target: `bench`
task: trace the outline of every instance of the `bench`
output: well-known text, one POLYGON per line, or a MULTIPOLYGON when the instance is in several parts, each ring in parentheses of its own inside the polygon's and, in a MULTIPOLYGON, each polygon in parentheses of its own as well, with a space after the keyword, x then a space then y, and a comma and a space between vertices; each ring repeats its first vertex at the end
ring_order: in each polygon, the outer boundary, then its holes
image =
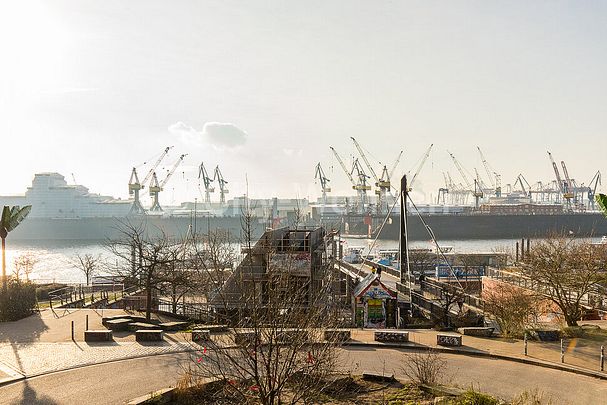
POLYGON ((234 333, 234 341, 236 345, 247 346, 254 345, 256 336, 255 332, 245 331, 239 331, 234 333))
POLYGON ((279 343, 290 343, 294 341, 297 342, 307 342, 309 339, 309 335, 307 330, 294 328, 295 329, 284 329, 277 332, 276 341, 279 343))
POLYGON ((362 379, 367 381, 380 382, 394 382, 395 380, 394 374, 378 374, 377 372, 365 371, 362 374, 362 379))
POLYGON ((150 342, 163 341, 163 331, 160 329, 144 329, 140 330, 136 330, 136 341, 141 342, 150 342))
POLYGON ((106 321, 104 325, 109 329, 113 331, 124 331, 128 330, 129 325, 132 321, 129 319, 116 319, 112 320, 106 321))
POLYGON ((220 325, 196 325, 203 329, 207 330, 211 333, 220 333, 227 332, 228 330, 228 326, 226 325, 222 325, 218 324, 220 325))
POLYGON ((189 322, 177 321, 179 322, 168 322, 157 324, 159 325, 157 326, 166 331, 177 331, 187 329, 188 325, 189 327, 189 322))
POLYGON ((86 330, 84 333, 84 338, 85 342, 98 342, 113 341, 113 335, 111 330, 86 330))
POLYGON ((490 337, 493 335, 494 329, 493 327, 463 327, 458 329, 458 332, 463 335, 466 335, 480 337, 490 337))
POLYGON ((391 343, 405 343, 409 341, 409 332, 405 331, 399 331, 392 330, 388 331, 374 331, 374 340, 378 342, 391 343))
POLYGON ((460 335, 448 334, 438 334, 437 337, 437 345, 443 346, 447 346, 456 347, 462 346, 462 336, 460 335))
POLYGON ((153 330, 157 330, 159 327, 156 325, 150 323, 138 322, 134 322, 130 321, 128 325, 128 329, 131 331, 146 330, 144 329, 153 330))
POLYGON ((326 341, 338 343, 343 343, 349 341, 351 338, 351 330, 347 329, 328 329, 324 331, 324 340, 326 341))
POLYGON ((199 329, 194 329, 196 330, 192 330, 192 333, 191 338, 193 342, 202 342, 209 341, 210 339, 210 332, 209 330, 199 329))

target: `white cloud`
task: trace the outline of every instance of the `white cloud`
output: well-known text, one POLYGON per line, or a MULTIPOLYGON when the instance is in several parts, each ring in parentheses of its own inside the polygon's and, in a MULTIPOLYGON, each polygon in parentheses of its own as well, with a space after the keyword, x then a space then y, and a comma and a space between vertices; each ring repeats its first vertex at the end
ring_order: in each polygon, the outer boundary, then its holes
POLYGON ((247 133, 233 124, 229 123, 209 122, 204 124, 202 131, 197 130, 191 126, 180 121, 168 127, 169 132, 174 135, 179 137, 183 143, 195 146, 202 146, 206 144, 210 144, 217 149, 231 149, 243 145, 247 140, 247 133))
POLYGON ((221 148, 232 148, 243 145, 247 139, 247 133, 233 124, 229 123, 208 122, 204 125, 202 133, 205 138, 209 140, 212 145, 221 148))

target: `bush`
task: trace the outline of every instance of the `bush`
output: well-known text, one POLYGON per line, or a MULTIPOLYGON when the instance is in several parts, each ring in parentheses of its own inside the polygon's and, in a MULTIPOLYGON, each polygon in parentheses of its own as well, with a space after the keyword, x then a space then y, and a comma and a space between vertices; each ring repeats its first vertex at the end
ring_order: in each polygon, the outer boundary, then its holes
POLYGON ((8 282, 7 290, 5 291, 0 287, 0 321, 15 321, 31 315, 36 307, 36 289, 34 284, 11 279, 8 282))
POLYGON ((49 292, 63 288, 64 288, 68 285, 65 284, 53 283, 52 284, 48 284, 40 285, 36 288, 36 296, 38 301, 45 301, 49 299, 49 292))
POLYGON ((498 400, 493 397, 489 395, 480 393, 472 389, 470 389, 463 394, 457 397, 457 399, 452 403, 455 405, 498 405, 498 400))

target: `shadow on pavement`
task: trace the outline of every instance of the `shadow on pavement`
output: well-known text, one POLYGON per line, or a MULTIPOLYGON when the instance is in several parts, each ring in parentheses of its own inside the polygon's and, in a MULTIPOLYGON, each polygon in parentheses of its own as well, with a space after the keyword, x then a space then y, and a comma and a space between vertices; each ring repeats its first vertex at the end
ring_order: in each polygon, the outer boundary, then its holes
POLYGON ((15 400, 10 404, 14 404, 42 405, 58 405, 58 403, 50 398, 43 395, 39 396, 35 390, 30 387, 30 386, 26 379, 24 382, 24 386, 21 398, 15 400))

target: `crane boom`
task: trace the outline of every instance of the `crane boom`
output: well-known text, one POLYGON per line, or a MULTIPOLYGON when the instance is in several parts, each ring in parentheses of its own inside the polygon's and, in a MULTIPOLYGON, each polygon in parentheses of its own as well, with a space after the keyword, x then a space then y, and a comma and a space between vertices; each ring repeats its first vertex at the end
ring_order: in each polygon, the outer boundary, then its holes
POLYGON ((433 144, 431 144, 426 151, 412 178, 412 179, 409 184, 409 188, 411 188, 417 177, 424 165, 428 157, 433 146, 433 144))
POLYGON ((563 187, 563 183, 559 172, 558 167, 553 158, 551 153, 548 151, 549 158, 552 164, 555 175, 559 189, 564 195, 565 191, 563 187))
POLYGON ((166 185, 168 181, 172 176, 187 154, 182 154, 175 163, 172 168, 167 175, 160 185, 161 190, 166 185))
POLYGON ((398 156, 389 173, 389 176, 390 180, 392 179, 395 171, 399 163, 403 153, 403 151, 401 150, 398 156))
POLYGON ((143 187, 150 179, 152 175, 155 171, 156 169, 169 152, 169 150, 173 148, 173 146, 169 146, 164 149, 164 150, 155 163, 150 169, 145 177, 141 183, 143 187))
POLYGON ((359 144, 354 137, 351 137, 351 138, 364 162, 366 166, 369 170, 372 176, 376 183, 380 182, 379 178, 376 174, 369 162, 364 152, 359 144))
POLYGON ((480 148, 477 145, 477 149, 479 153, 484 167, 491 184, 494 189, 496 188, 496 183, 493 178, 493 176, 497 174, 494 170, 492 170, 483 153, 480 148))
POLYGON ((572 196, 574 188, 573 185, 572 180, 570 179, 566 165, 564 161, 561 161, 561 165, 563 169, 563 173, 565 177, 566 181, 567 194, 572 196))
POLYGON ((337 152, 333 147, 330 147, 335 156, 343 170, 346 174, 350 181, 351 181, 353 188, 356 186, 356 182, 349 171, 348 170, 345 165, 341 158, 337 152))
POLYGON ((324 171, 321 166, 320 162, 316 165, 315 179, 319 179, 323 193, 326 192, 330 192, 331 190, 328 184, 330 181, 325 175, 324 171))
POLYGON ((469 189, 467 190, 473 190, 472 186, 465 173, 463 168, 462 167, 459 162, 451 152, 447 151, 451 157, 455 165, 463 179, 466 187, 469 189))

